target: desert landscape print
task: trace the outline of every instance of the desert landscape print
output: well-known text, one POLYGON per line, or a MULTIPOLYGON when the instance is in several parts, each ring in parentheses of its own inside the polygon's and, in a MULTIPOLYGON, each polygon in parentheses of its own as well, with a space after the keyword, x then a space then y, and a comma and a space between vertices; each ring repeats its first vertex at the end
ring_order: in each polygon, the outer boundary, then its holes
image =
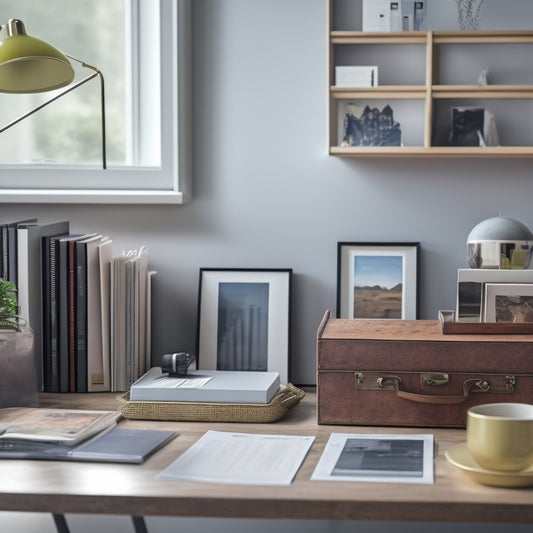
POLYGON ((353 318, 402 319, 403 276, 403 258, 399 256, 356 256, 354 259, 353 318))

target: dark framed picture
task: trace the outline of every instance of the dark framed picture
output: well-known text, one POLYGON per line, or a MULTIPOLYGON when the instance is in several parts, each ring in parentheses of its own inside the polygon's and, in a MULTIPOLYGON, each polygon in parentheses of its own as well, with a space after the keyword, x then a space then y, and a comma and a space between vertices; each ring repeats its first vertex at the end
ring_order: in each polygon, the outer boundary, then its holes
POLYGON ((385 243, 339 242, 337 253, 337 318, 403 319, 416 320, 419 314, 419 243, 385 243))
POLYGON ((291 307, 292 269, 222 269, 200 268, 199 291, 197 352, 199 369, 212 370, 271 371, 280 373, 281 384, 289 384, 291 325, 291 307))

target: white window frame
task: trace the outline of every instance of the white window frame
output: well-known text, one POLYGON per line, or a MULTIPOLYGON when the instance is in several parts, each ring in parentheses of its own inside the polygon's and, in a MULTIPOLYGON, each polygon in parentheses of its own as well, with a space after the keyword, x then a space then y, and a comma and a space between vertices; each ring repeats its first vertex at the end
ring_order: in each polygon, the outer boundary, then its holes
MULTIPOLYGON (((161 123, 161 164, 157 166, 138 166, 132 160, 133 166, 108 166, 106 170, 94 166, 70 165, 0 165, 0 175, 9 176, 9 182, 14 184, 25 182, 24 188, 0 187, 0 203, 33 203, 106 204, 181 204, 190 200, 191 166, 192 151, 191 146, 191 4, 190 0, 160 0, 161 73, 161 97, 159 109, 161 123), (40 183, 50 184, 52 180, 67 183, 79 183, 80 187, 72 188, 62 186, 40 187, 40 183), (154 187, 144 185, 156 182, 154 187)), ((130 117, 132 125, 138 129, 139 117, 144 112, 141 105, 130 117)), ((130 145, 139 141, 138 136, 134 133, 129 139, 130 145)), ((138 101, 135 91, 130 96, 134 103, 138 101)), ((129 75, 134 76, 139 72, 133 67, 129 75)), ((134 16, 143 16, 140 9, 134 16)), ((138 59, 142 60, 141 52, 138 59)))

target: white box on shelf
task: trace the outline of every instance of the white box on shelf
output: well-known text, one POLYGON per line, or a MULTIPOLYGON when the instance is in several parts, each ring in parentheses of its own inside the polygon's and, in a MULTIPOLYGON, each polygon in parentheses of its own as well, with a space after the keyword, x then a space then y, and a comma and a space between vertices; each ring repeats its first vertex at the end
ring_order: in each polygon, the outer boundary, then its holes
POLYGON ((425 0, 419 0, 414 2, 414 31, 422 31, 426 30, 426 4, 425 0))
POLYGON ((366 32, 390 32, 390 0, 363 0, 362 21, 362 29, 366 32))
POLYGON ((399 1, 390 1, 390 32, 402 32, 402 18, 401 5, 399 1))
POLYGON ((415 15, 414 6, 414 0, 401 0, 402 27, 402 31, 413 31, 414 27, 414 13, 415 15))
POLYGON ((378 66, 335 66, 335 85, 338 87, 376 87, 378 84, 378 66))

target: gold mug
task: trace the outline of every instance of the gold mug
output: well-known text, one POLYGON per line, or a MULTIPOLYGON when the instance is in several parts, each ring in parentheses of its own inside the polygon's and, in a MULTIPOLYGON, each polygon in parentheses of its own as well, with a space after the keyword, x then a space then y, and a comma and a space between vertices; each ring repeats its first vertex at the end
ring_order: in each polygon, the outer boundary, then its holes
POLYGON ((482 467, 489 470, 515 472, 523 470, 533 464, 533 405, 518 403, 496 403, 475 406, 468 409, 466 430, 468 450, 477 463, 482 467))

